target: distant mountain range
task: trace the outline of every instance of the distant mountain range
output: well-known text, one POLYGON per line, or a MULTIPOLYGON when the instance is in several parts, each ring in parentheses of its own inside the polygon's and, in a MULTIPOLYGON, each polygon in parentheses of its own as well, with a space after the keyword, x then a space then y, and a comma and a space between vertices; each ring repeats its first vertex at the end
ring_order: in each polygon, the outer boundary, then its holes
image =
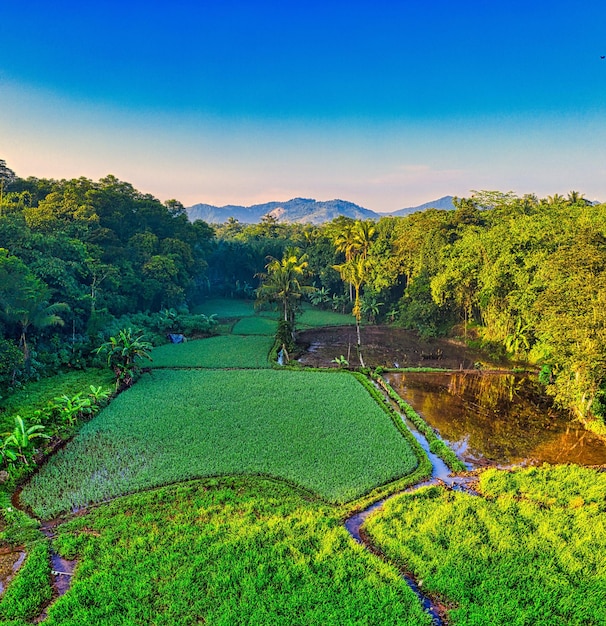
POLYGON ((431 208, 453 210, 452 196, 446 196, 436 200, 414 207, 404 208, 391 213, 379 213, 359 206, 353 203, 343 200, 317 201, 313 199, 295 198, 285 202, 271 202, 247 207, 231 205, 221 207, 205 204, 197 204, 186 208, 189 219, 193 221, 200 219, 208 223, 222 224, 231 217, 242 223, 259 223, 262 217, 268 214, 283 222, 290 222, 319 224, 330 221, 340 216, 363 220, 372 219, 378 220, 382 217, 391 216, 403 216, 431 208))

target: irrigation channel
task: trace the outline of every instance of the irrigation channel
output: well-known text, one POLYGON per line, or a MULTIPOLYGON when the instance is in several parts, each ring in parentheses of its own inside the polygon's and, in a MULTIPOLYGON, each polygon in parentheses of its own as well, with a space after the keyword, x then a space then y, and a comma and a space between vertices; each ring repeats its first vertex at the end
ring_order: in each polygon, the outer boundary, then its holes
MULTIPOLYGON (((444 372, 397 372, 386 374, 385 379, 397 392, 425 420, 471 469, 488 466, 494 466, 504 469, 517 465, 548 463, 576 463, 584 465, 606 465, 606 446, 603 440, 555 409, 539 388, 532 376, 498 372, 467 371, 444 372)), ((480 495, 472 488, 476 477, 472 475, 452 475, 443 460, 431 452, 425 438, 386 395, 385 400, 393 407, 425 451, 432 464, 432 478, 405 490, 411 492, 428 485, 441 485, 445 488, 464 491, 473 495, 480 495)), ((388 499, 399 494, 394 494, 369 506, 346 520, 345 526, 352 537, 373 553, 382 556, 364 533, 363 524, 370 515, 378 511, 388 499)), ((418 597, 426 611, 438 626, 445 625, 446 611, 422 592, 413 578, 403 572, 403 578, 418 597)))
MULTIPOLYGON (((441 458, 431 452, 429 444, 425 438, 417 429, 397 408, 386 395, 385 401, 391 404, 427 455, 432 465, 432 471, 431 478, 405 490, 406 493, 412 492, 426 486, 441 485, 447 488, 464 491, 471 494, 478 495, 470 485, 477 480, 475 476, 451 475, 451 471, 441 458)), ((362 526, 369 516, 381 509, 385 502, 400 494, 394 494, 372 504, 348 518, 345 522, 345 527, 353 539, 365 547, 374 554, 381 556, 379 552, 369 540, 363 530, 362 526)), ((431 598, 423 593, 414 578, 401 570, 402 577, 420 601, 426 613, 430 615, 435 626, 446 626, 445 610, 431 598)))

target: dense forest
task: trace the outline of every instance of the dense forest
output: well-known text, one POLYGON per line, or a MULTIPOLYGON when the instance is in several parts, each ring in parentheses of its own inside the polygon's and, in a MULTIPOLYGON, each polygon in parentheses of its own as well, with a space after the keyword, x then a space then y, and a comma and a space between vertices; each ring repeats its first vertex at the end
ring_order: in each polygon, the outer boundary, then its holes
POLYGON ((274 302, 290 326, 303 299, 321 307, 353 313, 360 324, 390 323, 416 331, 424 336, 453 335, 481 347, 493 360, 532 365, 556 401, 579 417, 603 425, 606 397, 606 205, 589 203, 578 192, 541 198, 496 192, 475 192, 468 198, 455 199, 455 211, 432 209, 405 217, 385 217, 376 222, 339 218, 320 226, 281 223, 267 216, 256 225, 243 225, 234 219, 213 227, 201 221, 190 223, 183 205, 174 199, 163 203, 110 175, 97 182, 84 178, 71 180, 21 179, 0 160, 0 395, 30 379, 66 368, 84 367, 98 359, 95 349, 120 328, 135 327, 154 334, 156 342, 178 322, 185 331, 208 329, 209 318, 189 312, 211 295, 259 299, 259 304, 274 302))

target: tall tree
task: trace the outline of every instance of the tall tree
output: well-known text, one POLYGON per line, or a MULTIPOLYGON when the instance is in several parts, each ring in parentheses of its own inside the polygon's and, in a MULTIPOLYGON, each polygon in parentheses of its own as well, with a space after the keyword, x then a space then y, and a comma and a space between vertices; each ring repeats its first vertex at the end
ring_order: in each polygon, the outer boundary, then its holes
POLYGON ((267 272, 260 275, 262 282, 257 294, 257 298, 259 302, 271 301, 280 303, 282 311, 283 320, 290 323, 294 327, 296 311, 303 295, 312 291, 314 289, 304 284, 304 279, 307 275, 307 269, 308 265, 306 255, 299 256, 299 249, 287 248, 281 260, 271 257, 266 267, 267 272))
POLYGON ((361 296, 361 290, 364 283, 366 281, 368 264, 366 259, 360 254, 340 265, 334 266, 341 275, 343 280, 349 283, 354 289, 355 295, 352 313, 356 321, 357 347, 357 353, 361 366, 365 367, 361 346, 361 338, 360 323, 362 315, 361 296))

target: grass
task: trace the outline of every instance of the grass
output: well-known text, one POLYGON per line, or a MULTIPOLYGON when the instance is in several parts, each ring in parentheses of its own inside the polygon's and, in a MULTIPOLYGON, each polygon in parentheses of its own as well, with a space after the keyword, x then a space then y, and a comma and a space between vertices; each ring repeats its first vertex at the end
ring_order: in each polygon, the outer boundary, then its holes
POLYGON ((387 502, 382 510, 367 521, 366 528, 375 544, 388 558, 413 572, 422 582, 422 588, 446 600, 450 607, 450 623, 457 625, 489 624, 493 625, 548 626, 559 624, 591 626, 606 623, 606 475, 589 469, 563 466, 553 467, 546 466, 508 473, 492 470, 482 475, 479 489, 488 497, 477 497, 436 487, 423 488, 414 493, 398 496, 387 502))
POLYGON ((205 368, 269 368, 268 354, 273 345, 273 337, 257 335, 243 336, 227 335, 191 341, 180 344, 167 344, 155 348, 152 353, 153 362, 150 364, 155 368, 172 368, 176 367, 205 368))
POLYGON ((259 479, 225 479, 177 485, 120 499, 62 526, 56 545, 64 557, 81 559, 70 591, 50 608, 46 626, 141 624, 193 626, 197 624, 288 626, 363 624, 415 626, 429 626, 430 620, 397 572, 350 540, 334 508, 307 500, 290 487, 259 479))
POLYGON ((104 388, 114 388, 114 376, 109 368, 102 369, 90 368, 86 370, 80 370, 63 373, 34 382, 30 382, 26 386, 0 401, 0 426, 1 432, 12 430, 14 426, 13 416, 19 414, 26 420, 31 418, 36 410, 41 410, 56 397, 63 394, 72 395, 81 392, 88 393, 90 385, 100 386, 104 388))
POLYGON ((0 601, 0 617, 9 620, 29 620, 38 616, 42 609, 51 599, 52 589, 49 583, 50 573, 49 541, 45 539, 36 542, 29 547, 26 559, 19 571, 19 575, 10 583, 0 601))
POLYGON ((277 321, 278 320, 265 317, 246 317, 239 320, 233 327, 232 332, 235 335, 267 335, 274 337, 278 326, 277 321))
POLYGON ((418 459, 410 444, 398 431, 383 410, 350 374, 342 372, 264 371, 163 371, 145 377, 134 387, 117 398, 91 422, 85 424, 76 439, 50 459, 22 492, 21 500, 43 517, 126 493, 198 477, 228 474, 256 474, 276 476, 308 489, 332 502, 347 502, 376 487, 412 473, 418 465, 418 459))
POLYGON ((355 324, 355 318, 349 314, 344 314, 329 310, 322 310, 313 308, 309 305, 305 305, 302 314, 297 317, 297 328, 310 328, 330 326, 352 325, 355 324))
POLYGON ((225 319, 240 318, 255 315, 254 304, 254 300, 232 299, 215 298, 207 300, 204 303, 193 308, 192 313, 197 314, 203 313, 208 316, 215 314, 220 319, 225 319))

